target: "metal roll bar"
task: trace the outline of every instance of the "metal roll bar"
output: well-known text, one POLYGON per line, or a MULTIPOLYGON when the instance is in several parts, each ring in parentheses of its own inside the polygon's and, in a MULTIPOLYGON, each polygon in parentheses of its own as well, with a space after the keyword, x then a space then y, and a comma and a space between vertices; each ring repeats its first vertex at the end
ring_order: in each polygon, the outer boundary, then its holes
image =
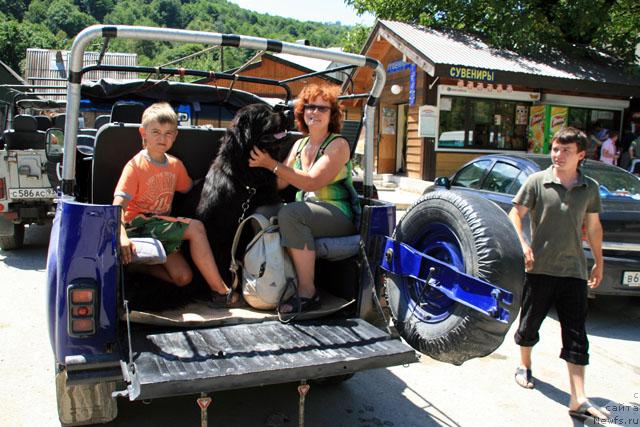
POLYGON ((75 146, 78 127, 77 117, 79 112, 83 59, 85 50, 92 41, 100 37, 107 39, 115 38, 193 43, 244 48, 296 55, 326 60, 348 65, 372 67, 374 74, 373 84, 364 112, 365 136, 365 174, 364 179, 365 195, 371 194, 373 177, 373 121, 367 118, 375 116, 375 107, 384 86, 386 77, 382 64, 375 59, 359 55, 259 37, 164 28, 116 25, 94 25, 83 30, 75 38, 71 48, 68 66, 67 109, 64 142, 64 159, 61 189, 64 197, 73 198, 74 187, 76 147, 75 146))

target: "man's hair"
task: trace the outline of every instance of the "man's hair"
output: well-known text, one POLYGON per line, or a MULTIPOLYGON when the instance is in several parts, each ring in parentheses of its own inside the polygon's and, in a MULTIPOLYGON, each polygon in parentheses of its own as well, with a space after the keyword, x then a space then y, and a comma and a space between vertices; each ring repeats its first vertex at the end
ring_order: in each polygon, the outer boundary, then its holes
POLYGON ((556 142, 563 145, 568 144, 576 143, 578 152, 586 151, 587 145, 587 139, 586 134, 582 131, 574 127, 568 126, 569 127, 564 127, 557 131, 553 137, 552 142, 556 142))
POLYGON ((178 125, 178 120, 177 115, 169 103, 165 102, 160 102, 152 104, 143 113, 141 121, 144 128, 153 122, 161 124, 171 124, 177 127, 178 125))

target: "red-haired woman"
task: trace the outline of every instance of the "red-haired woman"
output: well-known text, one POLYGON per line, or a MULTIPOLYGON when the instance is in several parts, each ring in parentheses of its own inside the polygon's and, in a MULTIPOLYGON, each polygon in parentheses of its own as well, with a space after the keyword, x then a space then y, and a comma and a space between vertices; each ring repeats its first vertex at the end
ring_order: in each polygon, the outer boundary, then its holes
POLYGON ((320 305, 314 280, 315 254, 314 238, 342 236, 357 233, 356 223, 360 213, 358 197, 351 180, 352 165, 350 159, 350 148, 346 139, 339 135, 342 117, 338 101, 339 88, 334 85, 307 85, 299 95, 295 104, 295 116, 298 128, 306 136, 295 143, 284 163, 277 162, 265 152, 254 149, 249 163, 250 167, 262 167, 273 171, 277 175, 279 189, 291 185, 297 188, 296 201, 283 206, 278 213, 282 246, 286 247, 292 259, 298 277, 298 294, 279 307, 281 314, 314 309, 320 305))

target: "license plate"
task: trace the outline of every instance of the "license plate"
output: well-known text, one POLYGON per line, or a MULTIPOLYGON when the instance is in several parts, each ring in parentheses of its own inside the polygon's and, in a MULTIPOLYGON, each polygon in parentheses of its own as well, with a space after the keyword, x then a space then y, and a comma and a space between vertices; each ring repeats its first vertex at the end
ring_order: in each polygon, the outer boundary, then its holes
POLYGON ((12 199, 34 199, 53 198, 57 196, 54 190, 50 188, 26 188, 22 189, 9 189, 9 197, 12 199))
POLYGON ((633 287, 640 287, 640 271, 624 271, 623 273, 623 277, 622 284, 626 286, 633 287))

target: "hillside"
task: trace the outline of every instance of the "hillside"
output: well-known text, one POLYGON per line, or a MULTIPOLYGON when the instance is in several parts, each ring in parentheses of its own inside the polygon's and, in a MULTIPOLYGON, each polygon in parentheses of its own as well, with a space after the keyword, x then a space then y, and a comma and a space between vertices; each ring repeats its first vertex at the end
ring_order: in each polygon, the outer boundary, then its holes
MULTIPOLYGON (((349 41, 349 27, 338 24, 326 24, 299 21, 246 10, 224 0, 73 0, 36 0, 32 1, 14 0, 0 0, 0 59, 22 75, 26 51, 28 47, 69 49, 74 36, 88 25, 99 23, 181 28, 226 33, 237 33, 293 41, 304 38, 309 40, 312 45, 321 47, 342 46, 349 41)), ((115 40, 110 43, 109 52, 138 52, 140 65, 161 65, 199 51, 206 46, 193 44, 175 44, 155 42, 115 40)), ((215 49, 205 54, 179 63, 179 66, 216 70, 221 70, 220 49, 215 49)), ((223 69, 229 69, 241 65, 252 56, 255 52, 238 49, 226 49, 224 53, 223 69)), ((101 44, 97 44, 89 50, 100 50, 101 44)))

